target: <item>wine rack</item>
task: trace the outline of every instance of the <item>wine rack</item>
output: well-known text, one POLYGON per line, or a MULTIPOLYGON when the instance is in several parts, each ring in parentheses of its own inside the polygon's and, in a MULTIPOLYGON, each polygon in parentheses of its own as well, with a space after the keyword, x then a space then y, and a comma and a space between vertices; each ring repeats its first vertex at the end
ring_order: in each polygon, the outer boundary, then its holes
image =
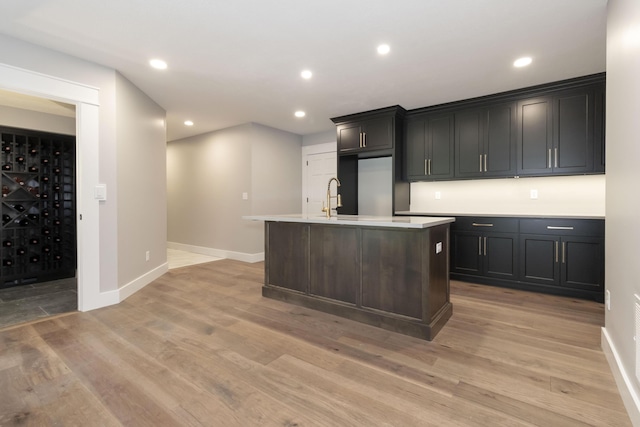
POLYGON ((75 276, 76 269, 75 174, 75 137, 0 126, 1 150, 2 202, 2 230, 0 240, 0 288, 36 283, 75 276))

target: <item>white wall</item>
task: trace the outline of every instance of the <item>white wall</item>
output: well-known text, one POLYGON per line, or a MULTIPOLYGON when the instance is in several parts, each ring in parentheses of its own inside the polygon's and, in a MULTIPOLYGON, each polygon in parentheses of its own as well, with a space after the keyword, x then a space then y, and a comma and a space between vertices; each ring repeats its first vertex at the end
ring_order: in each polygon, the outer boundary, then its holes
POLYGON ((638 187, 640 167, 640 144, 637 139, 640 134, 640 26, 640 2, 636 0, 608 0, 607 38, 607 80, 606 129, 607 183, 606 208, 607 212, 606 231, 606 286, 611 295, 611 311, 605 311, 605 327, 603 333, 603 346, 619 383, 629 393, 622 393, 625 403, 635 425, 640 425, 640 385, 635 377, 636 357, 634 294, 640 294, 640 191, 638 187))
POLYGON ((166 242, 167 206, 166 175, 166 144, 165 111, 129 81, 118 73, 116 77, 117 160, 118 192, 118 280, 119 287, 130 285, 151 270, 166 267, 167 259, 166 242), (149 261, 146 261, 146 251, 149 251, 149 261))
POLYGON ((589 175, 585 176, 549 177, 494 179, 411 183, 411 211, 438 214, 455 214, 544 215, 579 215, 601 217, 605 216, 605 175, 589 175), (531 199, 531 190, 538 190, 538 199, 531 199), (435 198, 436 192, 440 193, 440 200, 435 198))
POLYGON ((167 152, 168 220, 168 239, 171 247, 219 256, 251 261, 258 260, 264 249, 263 223, 242 220, 243 215, 299 212, 301 201, 301 172, 299 166, 301 154, 301 136, 263 126, 250 123, 197 136, 169 142, 167 152), (242 199, 243 193, 247 193, 247 200, 242 199))
POLYGON ((70 135, 75 135, 76 131, 76 122, 75 117, 72 118, 23 109, 0 105, 0 124, 6 126, 27 129, 70 135))
POLYGON ((302 138, 302 145, 305 146, 320 144, 329 143, 335 143, 337 138, 335 126, 332 123, 327 126, 332 128, 326 131, 312 134, 304 135, 302 138))

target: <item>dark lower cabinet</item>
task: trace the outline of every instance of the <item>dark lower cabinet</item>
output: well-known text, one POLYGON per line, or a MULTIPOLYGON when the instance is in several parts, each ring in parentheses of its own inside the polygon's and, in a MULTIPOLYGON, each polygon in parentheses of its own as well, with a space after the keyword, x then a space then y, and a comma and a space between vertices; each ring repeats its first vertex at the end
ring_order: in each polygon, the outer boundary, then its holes
POLYGON ((467 217, 458 217, 451 230, 451 279, 511 287, 528 290, 591 299, 602 302, 604 297, 604 220, 590 219, 563 219, 467 217))

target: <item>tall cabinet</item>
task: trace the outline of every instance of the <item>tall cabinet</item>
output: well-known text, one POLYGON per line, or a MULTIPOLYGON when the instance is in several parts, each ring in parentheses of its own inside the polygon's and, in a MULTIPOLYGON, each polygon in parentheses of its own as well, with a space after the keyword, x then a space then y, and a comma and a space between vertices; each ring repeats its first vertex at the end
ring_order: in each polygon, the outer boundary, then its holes
POLYGON ((75 179, 75 137, 0 126, 2 182, 2 220, 0 256, 0 288, 22 285, 75 276, 76 264, 75 179))
POLYGON ((340 191, 343 206, 337 210, 341 214, 355 215, 359 213, 358 198, 359 175, 359 160, 387 157, 391 159, 391 169, 389 178, 391 182, 392 192, 391 198, 392 212, 409 209, 409 183, 403 179, 402 172, 403 127, 406 110, 399 106, 393 106, 376 110, 333 118, 331 120, 336 124, 338 156, 338 177, 341 183, 340 191))

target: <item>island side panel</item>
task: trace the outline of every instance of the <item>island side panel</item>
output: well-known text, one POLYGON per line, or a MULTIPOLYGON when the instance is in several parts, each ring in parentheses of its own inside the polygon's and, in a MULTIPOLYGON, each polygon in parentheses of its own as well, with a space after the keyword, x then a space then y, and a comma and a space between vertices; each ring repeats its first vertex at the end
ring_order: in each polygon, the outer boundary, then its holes
POLYGON ((309 225, 301 223, 273 222, 265 222, 265 285, 271 285, 306 293, 309 293, 309 225))
POLYGON ((336 226, 324 226, 315 224, 310 227, 310 283, 309 294, 352 304, 356 304, 360 281, 359 261, 360 255, 358 240, 358 229, 354 227, 336 226))
POLYGON ((429 238, 424 240, 426 243, 424 249, 425 253, 424 260, 427 261, 428 271, 428 286, 423 287, 423 306, 424 316, 423 320, 430 326, 431 332, 431 336, 434 337, 452 315, 452 305, 450 301, 449 264, 449 224, 438 226, 429 229, 429 238), (442 243, 441 248, 438 248, 438 243, 442 243))
POLYGON ((427 230, 413 231, 386 229, 371 229, 363 228, 362 236, 362 306, 422 320, 423 273, 421 244, 423 235, 427 230))

